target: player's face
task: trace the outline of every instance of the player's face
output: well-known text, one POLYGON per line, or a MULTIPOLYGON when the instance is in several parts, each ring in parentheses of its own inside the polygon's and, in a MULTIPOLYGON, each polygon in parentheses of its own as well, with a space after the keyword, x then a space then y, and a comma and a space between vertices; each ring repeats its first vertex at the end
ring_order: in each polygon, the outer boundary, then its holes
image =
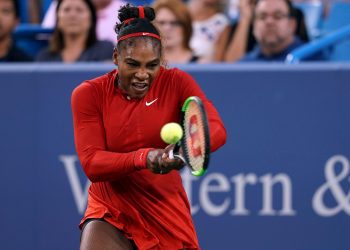
POLYGON ((64 0, 59 8, 57 15, 58 17, 58 27, 63 33, 67 35, 71 35, 88 34, 88 31, 91 25, 91 14, 88 7, 84 1, 80 0, 64 0))
POLYGON ((147 93, 160 68, 160 50, 159 46, 154 46, 150 39, 144 38, 134 40, 135 42, 126 46, 119 51, 115 50, 113 55, 114 59, 114 63, 118 66, 118 86, 132 98, 143 98, 147 93))
POLYGON ((255 10, 254 29, 254 34, 257 40, 263 48, 268 48, 285 47, 289 45, 293 39, 296 26, 295 20, 289 16, 290 15, 287 4, 282 0, 264 0, 258 2, 255 10))
POLYGON ((12 0, 1 0, 0 3, 0 41, 7 38, 11 36, 12 31, 18 23, 18 19, 16 17, 15 12, 14 5, 12 0))

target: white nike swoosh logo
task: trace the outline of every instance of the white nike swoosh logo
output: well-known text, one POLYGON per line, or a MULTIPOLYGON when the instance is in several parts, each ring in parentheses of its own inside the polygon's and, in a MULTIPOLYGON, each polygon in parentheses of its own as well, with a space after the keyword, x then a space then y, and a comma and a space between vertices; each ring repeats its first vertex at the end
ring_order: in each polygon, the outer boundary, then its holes
POLYGON ((146 106, 150 106, 151 105, 155 102, 156 102, 158 98, 154 99, 153 101, 149 102, 146 101, 146 106))

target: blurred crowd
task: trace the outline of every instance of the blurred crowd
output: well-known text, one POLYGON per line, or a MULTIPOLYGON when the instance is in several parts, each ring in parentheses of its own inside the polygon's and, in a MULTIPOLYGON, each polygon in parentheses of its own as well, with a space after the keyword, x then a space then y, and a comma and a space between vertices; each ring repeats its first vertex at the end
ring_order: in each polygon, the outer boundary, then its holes
MULTIPOLYGON (((319 25, 309 18, 316 12, 309 12, 305 6, 318 6, 319 20, 327 20, 330 14, 330 10, 334 1, 328 0, 189 0, 162 0, 144 1, 104 0, 0 0, 0 62, 26 62, 30 61, 71 63, 76 62, 112 62, 111 55, 116 42, 116 34, 114 28, 118 20, 118 9, 127 3, 135 5, 149 5, 153 7, 156 13, 155 23, 162 36, 163 54, 164 63, 169 64, 198 63, 236 63, 259 62, 283 62, 292 51, 319 38, 321 34, 319 25), (40 38, 40 46, 32 46, 36 40, 40 38), (39 36, 42 31, 46 36, 39 36), (26 39, 22 40, 24 33, 26 39)), ((328 58, 323 51, 319 51, 305 58, 304 61, 324 61, 328 58)), ((350 2, 342 1, 345 6, 350 6, 350 2)))

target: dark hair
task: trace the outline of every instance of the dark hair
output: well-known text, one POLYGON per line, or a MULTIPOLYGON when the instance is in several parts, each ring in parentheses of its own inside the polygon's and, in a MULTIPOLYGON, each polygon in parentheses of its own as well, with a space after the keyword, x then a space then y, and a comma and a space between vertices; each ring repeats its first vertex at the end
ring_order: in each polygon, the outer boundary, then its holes
POLYGON ((284 0, 288 8, 289 16, 292 17, 294 16, 294 10, 293 5, 291 1, 292 0, 284 0))
POLYGON ((183 43, 183 47, 189 50, 193 50, 190 47, 190 40, 192 36, 193 31, 192 24, 192 19, 189 11, 185 3, 181 0, 176 0, 178 1, 172 0, 157 0, 159 1, 155 1, 153 7, 157 13, 160 9, 165 8, 169 10, 174 14, 181 24, 183 30, 184 36, 183 43))
POLYGON ((160 36, 159 32, 156 27, 151 23, 155 18, 155 13, 153 8, 147 6, 141 7, 135 7, 128 3, 120 8, 118 16, 120 23, 116 23, 115 27, 115 31, 117 34, 118 43, 117 44, 117 49, 119 50, 123 47, 128 45, 132 45, 136 39, 151 39, 152 43, 156 46, 160 46, 161 44, 160 39, 150 36, 137 36, 131 37, 121 41, 118 41, 123 37, 133 34, 144 32, 152 34, 158 37, 160 36), (139 12, 142 7, 145 15, 144 16, 139 12))
MULTIPOLYGON (((283 0, 286 4, 288 9, 288 13, 289 17, 293 17, 294 13, 294 10, 293 5, 291 1, 292 0, 283 0)), ((257 0, 255 4, 256 7, 258 3, 264 0, 257 0)))
POLYGON ((292 16, 295 18, 297 24, 296 31, 296 35, 298 35, 301 40, 305 42, 309 42, 310 39, 309 38, 305 21, 305 17, 304 14, 300 8, 294 7, 292 16))
POLYGON ((20 10, 19 1, 17 0, 12 0, 12 2, 14 10, 15 16, 17 19, 20 18, 20 10))
MULTIPOLYGON (((58 25, 58 16, 57 14, 60 8, 62 3, 65 0, 58 0, 57 6, 56 9, 56 23, 55 28, 50 41, 50 52, 55 53, 56 53, 62 50, 65 46, 62 31, 58 28, 57 23, 58 25)), ((87 40, 86 41, 85 48, 87 48, 94 44, 97 41, 96 30, 97 17, 95 8, 91 0, 81 0, 85 3, 89 10, 91 15, 91 26, 88 32, 87 40)))

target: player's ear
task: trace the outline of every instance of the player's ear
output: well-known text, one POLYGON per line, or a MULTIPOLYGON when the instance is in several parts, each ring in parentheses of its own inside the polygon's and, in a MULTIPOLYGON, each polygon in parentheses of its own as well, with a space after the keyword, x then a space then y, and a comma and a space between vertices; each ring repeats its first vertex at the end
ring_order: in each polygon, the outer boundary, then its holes
POLYGON ((113 63, 118 66, 118 55, 117 48, 114 48, 113 53, 113 63))

